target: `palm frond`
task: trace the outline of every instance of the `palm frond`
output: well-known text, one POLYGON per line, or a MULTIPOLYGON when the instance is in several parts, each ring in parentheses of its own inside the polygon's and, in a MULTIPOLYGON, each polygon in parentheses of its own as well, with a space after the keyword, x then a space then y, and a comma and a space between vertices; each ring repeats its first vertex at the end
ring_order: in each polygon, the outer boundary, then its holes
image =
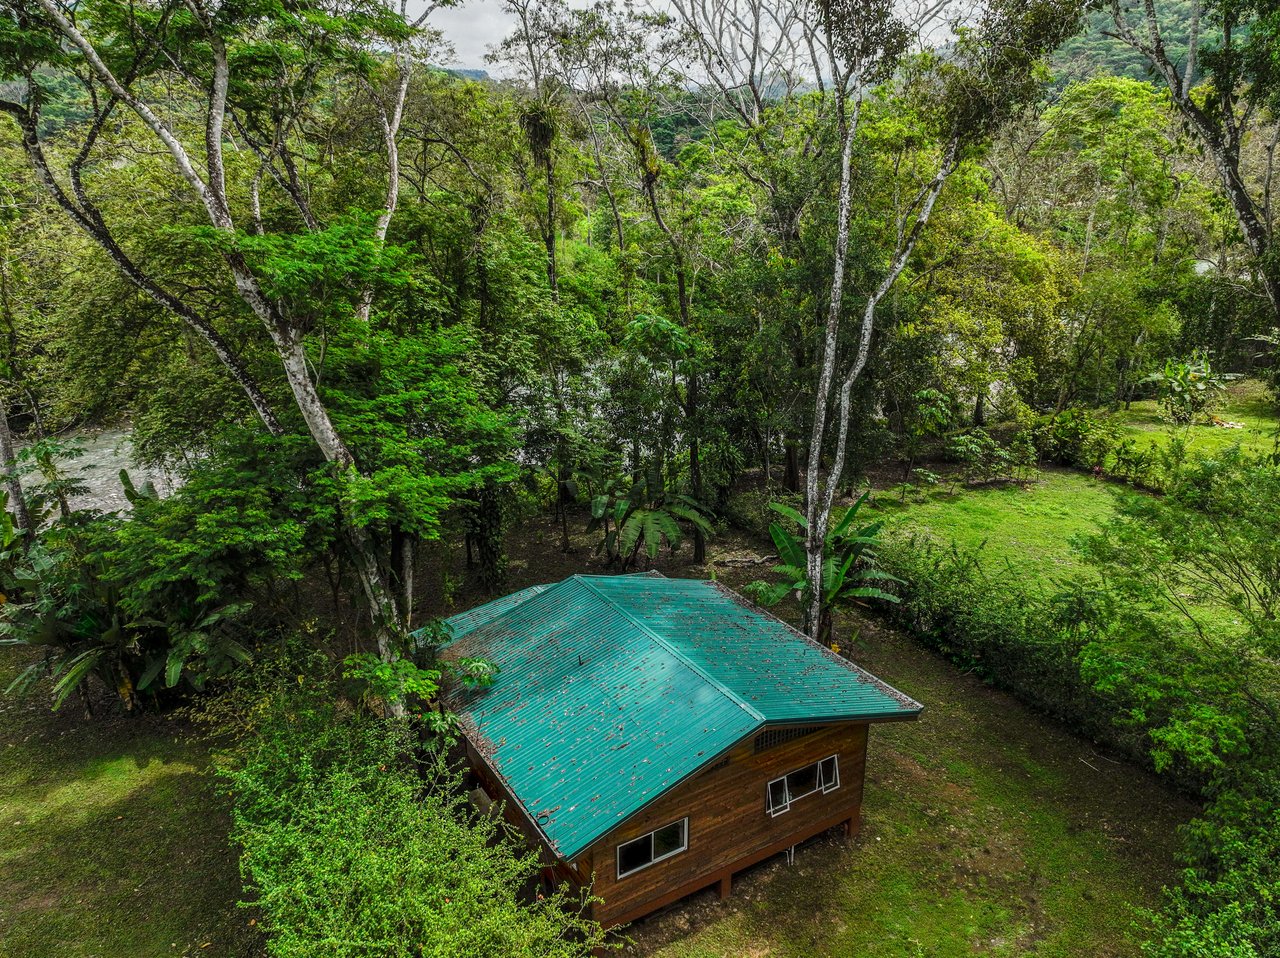
POLYGON ((100 647, 95 647, 79 654, 59 665, 61 676, 53 687, 53 708, 60 708, 65 701, 83 682, 99 664, 106 650, 100 647))

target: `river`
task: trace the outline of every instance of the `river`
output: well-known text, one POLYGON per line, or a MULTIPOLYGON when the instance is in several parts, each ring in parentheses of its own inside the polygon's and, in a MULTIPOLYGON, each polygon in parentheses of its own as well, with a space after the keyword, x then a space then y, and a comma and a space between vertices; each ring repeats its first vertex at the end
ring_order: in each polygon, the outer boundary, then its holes
POLYGON ((162 496, 174 488, 174 479, 161 471, 138 466, 132 460, 132 445, 129 431, 123 427, 106 429, 78 431, 59 438, 77 449, 76 453, 61 460, 60 467, 85 487, 84 493, 70 499, 72 507, 109 511, 130 509, 119 475, 125 468, 138 488, 150 480, 162 496))

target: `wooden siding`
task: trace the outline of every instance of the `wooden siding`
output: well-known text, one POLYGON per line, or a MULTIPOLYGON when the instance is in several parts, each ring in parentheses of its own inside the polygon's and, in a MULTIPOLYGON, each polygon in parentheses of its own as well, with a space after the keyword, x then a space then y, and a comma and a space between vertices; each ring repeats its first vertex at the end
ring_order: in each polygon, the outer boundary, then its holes
POLYGON ((722 895, 728 894, 732 873, 844 821, 857 829, 863 789, 868 725, 861 723, 830 726, 755 755, 752 737, 731 749, 729 764, 700 773, 671 790, 591 846, 572 863, 580 873, 595 872, 594 894, 604 900, 594 908, 594 918, 607 926, 629 921, 699 889, 718 884, 722 895), (827 793, 817 793, 795 801, 789 811, 772 818, 766 810, 767 782, 833 754, 839 756, 840 787, 827 793), (688 816, 688 850, 620 879, 616 870, 617 845, 688 816))

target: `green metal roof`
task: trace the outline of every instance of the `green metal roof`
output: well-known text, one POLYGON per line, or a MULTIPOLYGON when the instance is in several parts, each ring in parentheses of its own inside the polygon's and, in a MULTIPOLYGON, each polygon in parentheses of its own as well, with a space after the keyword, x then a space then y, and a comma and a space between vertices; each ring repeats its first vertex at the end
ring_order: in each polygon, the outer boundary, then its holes
POLYGON ((468 735, 562 858, 571 859, 602 835, 742 739, 767 725, 913 718, 922 710, 919 704, 775 618, 752 607, 718 583, 651 576, 574 576, 557 584, 530 588, 446 620, 453 635, 442 655, 487 657, 501 668, 494 684, 487 689, 451 692, 450 702, 468 735))

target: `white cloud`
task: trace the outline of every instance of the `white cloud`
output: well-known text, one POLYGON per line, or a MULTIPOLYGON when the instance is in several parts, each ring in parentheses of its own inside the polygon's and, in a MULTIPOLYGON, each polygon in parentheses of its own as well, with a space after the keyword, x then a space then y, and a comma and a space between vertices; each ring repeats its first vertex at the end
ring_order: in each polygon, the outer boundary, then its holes
MULTIPOLYGON (((489 47, 499 43, 513 28, 513 19, 503 8, 502 0, 466 0, 461 5, 436 11, 430 18, 429 24, 442 31, 454 50, 454 62, 445 65, 463 68, 484 69, 494 72, 494 66, 486 62, 485 57, 489 47)), ((426 5, 418 1, 415 5, 420 8, 426 5)))

